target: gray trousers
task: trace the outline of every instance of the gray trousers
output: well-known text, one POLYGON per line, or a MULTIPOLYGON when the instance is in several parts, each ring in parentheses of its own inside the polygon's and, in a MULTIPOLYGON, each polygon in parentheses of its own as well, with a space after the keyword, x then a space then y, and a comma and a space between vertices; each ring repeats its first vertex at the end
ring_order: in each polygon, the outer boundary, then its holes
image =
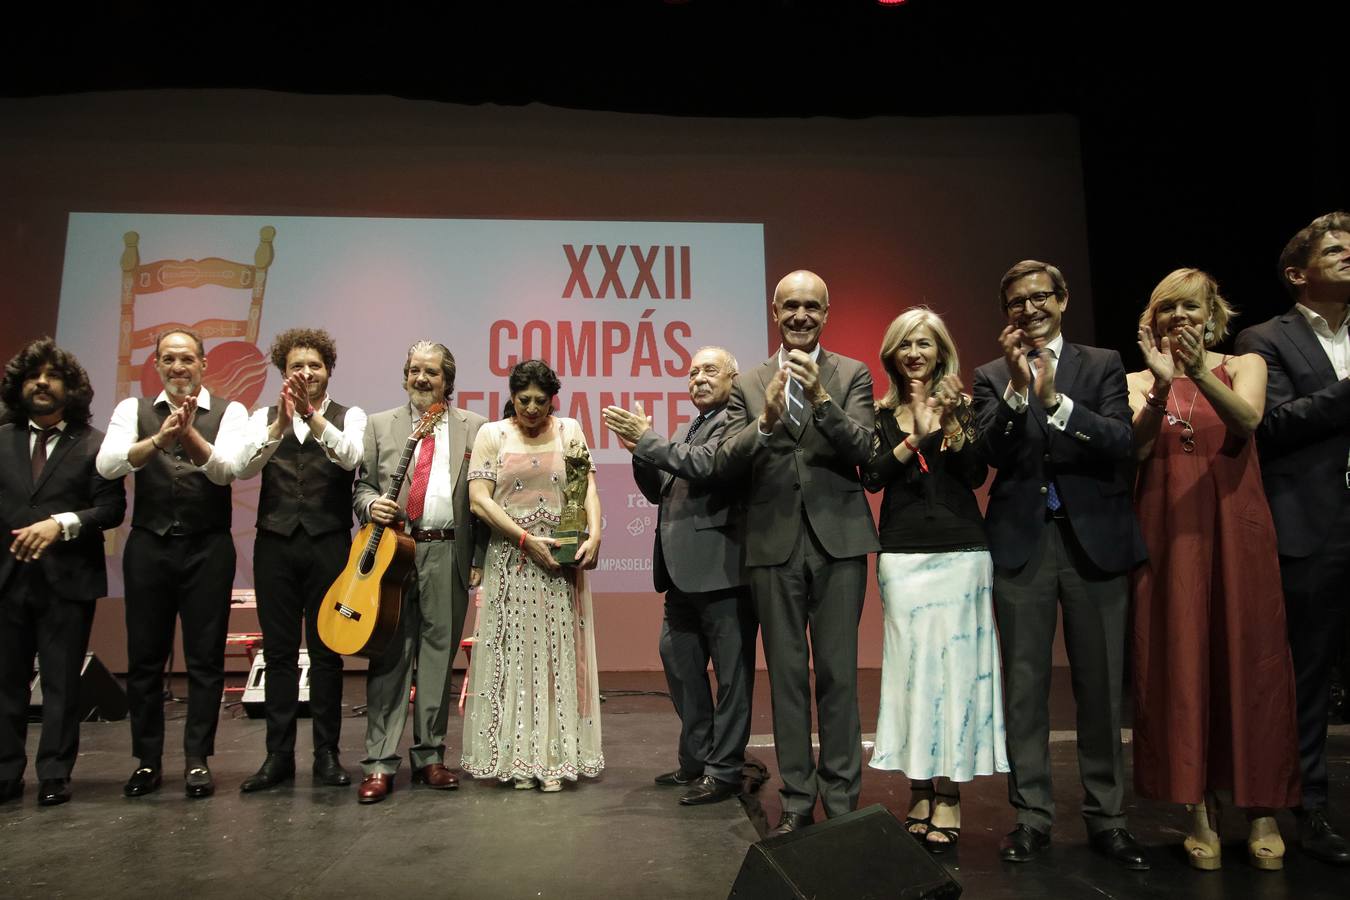
POLYGON ((364 774, 395 774, 399 765, 398 747, 406 722, 412 684, 418 685, 413 708, 413 744, 409 751, 410 763, 415 769, 443 762, 449 713, 454 701, 450 691, 451 666, 461 638, 468 600, 454 569, 452 541, 429 541, 416 544, 416 574, 405 591, 398 632, 383 655, 372 662, 367 674, 366 758, 361 761, 364 774))
POLYGON ((862 752, 857 683, 857 636, 866 588, 866 556, 839 559, 828 556, 804 519, 796 546, 785 565, 749 567, 752 595, 761 626, 770 683, 777 762, 783 785, 780 796, 783 812, 810 815, 819 796, 830 818, 855 810, 861 789, 862 752), (820 754, 818 763, 812 750, 811 660, 814 664, 816 705, 819 724, 820 754))
POLYGON ((1057 607, 1061 605, 1077 716, 1079 770, 1084 792, 1083 813, 1089 834, 1125 826, 1123 755, 1120 736, 1122 683, 1128 608, 1128 576, 1102 572, 1087 558, 1066 519, 1056 519, 1043 529, 1041 540, 1030 560, 1018 570, 994 568, 994 601, 1003 654, 1010 803, 1015 808, 1018 823, 1049 831, 1054 817, 1049 750, 1049 699, 1057 607))
POLYGON ((672 587, 666 594, 660 642, 660 653, 671 697, 680 720, 679 767, 686 773, 710 775, 718 780, 739 784, 750 730, 757 624, 746 589, 686 594, 672 587), (717 699, 714 705, 707 668, 711 658, 717 682, 717 699))

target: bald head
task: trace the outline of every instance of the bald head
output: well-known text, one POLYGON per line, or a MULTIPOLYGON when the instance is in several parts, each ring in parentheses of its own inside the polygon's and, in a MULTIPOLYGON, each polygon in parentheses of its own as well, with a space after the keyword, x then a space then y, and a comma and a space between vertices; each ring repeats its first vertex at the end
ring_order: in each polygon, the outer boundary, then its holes
POLYGON ((804 269, 790 272, 779 281, 774 291, 774 303, 778 303, 779 299, 787 293, 797 290, 807 290, 819 296, 823 304, 828 308, 828 289, 822 278, 813 272, 804 269))
POLYGON ((775 289, 770 315, 779 328, 783 346, 787 350, 799 349, 809 353, 815 349, 828 318, 828 291, 824 281, 815 273, 805 270, 797 270, 783 277, 775 289))

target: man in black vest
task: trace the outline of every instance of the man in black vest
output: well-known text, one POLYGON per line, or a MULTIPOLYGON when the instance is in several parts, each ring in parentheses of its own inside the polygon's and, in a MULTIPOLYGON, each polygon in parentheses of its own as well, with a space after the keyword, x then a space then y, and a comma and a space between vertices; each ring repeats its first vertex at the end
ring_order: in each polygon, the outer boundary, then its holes
POLYGON ((314 329, 292 329, 277 335, 269 355, 285 379, 277 405, 258 410, 251 417, 238 477, 246 478, 262 472, 254 553, 254 581, 266 663, 265 696, 267 757, 258 771, 240 785, 245 793, 271 788, 294 777, 299 685, 298 657, 302 628, 310 662, 310 707, 312 718, 315 781, 332 786, 349 786, 351 778, 339 763, 338 746, 341 725, 342 657, 324 645, 317 632, 317 615, 325 593, 345 564, 351 541, 353 472, 361 460, 367 416, 359 407, 345 408, 328 397, 327 388, 336 360, 336 346, 326 331, 314 329))
POLYGON ((34 657, 40 661, 43 725, 36 757, 40 805, 56 805, 70 800, 69 778, 79 750, 79 685, 97 598, 107 593, 102 531, 120 524, 126 509, 123 483, 99 478, 93 466, 103 433, 88 425, 93 394, 86 372, 76 359, 47 338, 33 342, 6 364, 0 396, 20 416, 0 427, 0 528, 6 536, 8 552, 0 553, 0 803, 22 795, 28 710, 34 657))
POLYGON ((231 531, 231 488, 249 414, 241 404, 214 398, 200 383, 207 364, 201 338, 192 331, 176 330, 158 336, 154 364, 165 388, 155 397, 128 398, 118 403, 96 462, 99 473, 110 480, 135 472, 132 529, 123 552, 128 652, 128 693, 133 750, 139 764, 123 789, 127 797, 147 795, 160 787, 164 736, 163 684, 165 667, 173 648, 175 619, 180 617, 189 688, 184 737, 186 795, 197 798, 213 795, 214 785, 206 760, 212 754, 224 682, 224 650, 236 557, 231 531))

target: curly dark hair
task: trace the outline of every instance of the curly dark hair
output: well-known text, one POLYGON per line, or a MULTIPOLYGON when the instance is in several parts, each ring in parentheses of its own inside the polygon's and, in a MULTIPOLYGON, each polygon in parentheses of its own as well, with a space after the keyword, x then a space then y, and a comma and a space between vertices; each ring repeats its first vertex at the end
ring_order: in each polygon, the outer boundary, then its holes
POLYGON ((23 382, 47 363, 60 373, 66 389, 66 403, 63 413, 64 420, 74 424, 87 424, 91 416, 90 409, 94 392, 86 371, 73 354, 57 346, 49 336, 32 342, 7 362, 0 388, 0 398, 7 410, 7 415, 13 420, 19 420, 25 409, 22 396, 23 382))
POLYGON ((555 397, 561 388, 561 383, 557 375, 545 361, 538 359, 531 359, 520 362, 512 369, 508 382, 510 394, 514 395, 533 385, 539 387, 550 398, 555 397))
POLYGON ((292 328, 277 334, 268 353, 272 362, 284 375, 289 354, 293 350, 299 348, 311 349, 318 352, 330 376, 335 368, 337 354, 335 342, 324 329, 292 328))

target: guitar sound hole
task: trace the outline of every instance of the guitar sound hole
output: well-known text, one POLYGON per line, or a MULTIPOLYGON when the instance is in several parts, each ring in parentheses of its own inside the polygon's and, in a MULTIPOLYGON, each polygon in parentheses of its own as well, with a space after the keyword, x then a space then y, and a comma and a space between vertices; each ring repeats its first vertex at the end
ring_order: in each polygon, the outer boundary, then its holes
POLYGON ((366 550, 360 558, 358 565, 358 570, 361 575, 367 575, 372 571, 375 561, 375 553, 370 550, 366 550))

